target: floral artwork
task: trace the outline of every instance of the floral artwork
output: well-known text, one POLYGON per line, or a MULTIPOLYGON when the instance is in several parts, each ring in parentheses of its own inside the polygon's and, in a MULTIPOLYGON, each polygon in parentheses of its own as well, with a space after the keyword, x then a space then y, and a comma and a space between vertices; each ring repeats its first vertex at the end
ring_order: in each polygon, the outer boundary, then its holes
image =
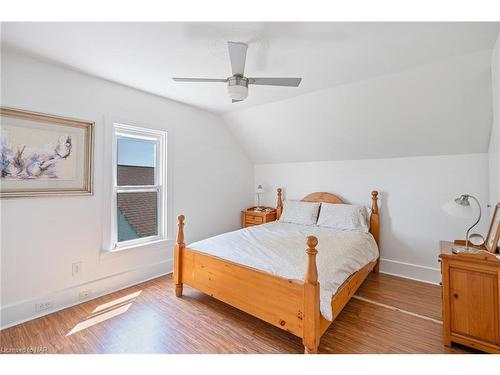
POLYGON ((57 166, 60 161, 70 157, 72 149, 72 141, 71 136, 66 136, 59 139, 54 143, 44 145, 45 151, 39 152, 33 149, 27 149, 26 144, 18 145, 11 145, 6 134, 1 134, 1 178, 8 178, 32 179, 45 177, 50 178, 58 178, 57 170, 57 166))
POLYGON ((83 195, 92 194, 92 177, 93 123, 88 121, 84 121, 7 108, 0 108, 1 127, 0 132, 0 197, 16 197, 69 194, 74 195, 83 195))

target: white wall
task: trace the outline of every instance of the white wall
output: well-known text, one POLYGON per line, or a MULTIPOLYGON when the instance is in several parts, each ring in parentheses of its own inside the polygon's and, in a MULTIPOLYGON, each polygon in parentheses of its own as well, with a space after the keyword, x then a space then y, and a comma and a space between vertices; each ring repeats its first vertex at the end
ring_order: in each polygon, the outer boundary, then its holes
MULTIPOLYGON (((274 206, 276 202, 275 188, 284 187, 286 199, 300 199, 311 192, 324 191, 335 193, 351 203, 371 205, 371 189, 380 191, 381 245, 381 271, 436 283, 440 281, 440 275, 438 261, 439 241, 464 238, 468 221, 448 216, 441 208, 442 204, 451 200, 462 193, 468 193, 476 196, 485 208, 488 197, 488 156, 485 152, 478 154, 343 161, 270 164, 255 165, 255 184, 262 184, 267 191, 263 198, 266 204, 274 206)), ((484 218, 476 232, 485 233, 488 219, 484 218)))
POLYGON ((168 155, 170 172, 169 195, 170 208, 169 237, 174 238, 175 222, 174 218, 179 212, 187 216, 185 231, 188 242, 238 228, 240 223, 240 210, 253 201, 253 167, 219 117, 194 108, 37 60, 13 51, 2 50, 1 85, 2 105, 46 113, 95 121, 95 194, 90 197, 66 197, 5 199, 1 201, 1 326, 35 316, 35 302, 53 301, 53 309, 78 302, 78 291, 92 290, 94 296, 168 272, 172 269, 172 241, 109 255, 101 252, 104 222, 104 203, 108 198, 104 193, 104 178, 109 176, 109 167, 103 164, 109 149, 103 140, 109 119, 118 118, 132 121, 168 131, 169 146, 168 155), (82 274, 76 278, 71 276, 71 263, 83 261, 82 274))
POLYGON ((490 139, 489 150, 490 185, 490 204, 494 207, 493 205, 500 201, 500 35, 497 40, 493 54, 491 68, 492 66, 492 78, 493 100, 493 121, 490 139))

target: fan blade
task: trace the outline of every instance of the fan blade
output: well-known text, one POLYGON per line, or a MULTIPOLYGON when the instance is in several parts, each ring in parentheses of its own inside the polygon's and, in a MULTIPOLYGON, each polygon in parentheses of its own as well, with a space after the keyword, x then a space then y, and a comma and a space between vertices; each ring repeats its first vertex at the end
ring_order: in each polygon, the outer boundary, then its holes
POLYGON ((256 78, 249 78, 248 84, 262 85, 281 86, 283 86, 298 87, 301 82, 301 78, 287 78, 260 77, 256 78))
POLYGON ((177 82, 227 82, 227 79, 219 79, 199 78, 183 78, 173 77, 172 79, 177 82))
POLYGON ((232 99, 232 103, 240 102, 244 100, 238 100, 232 99))
POLYGON ((234 42, 228 41, 228 47, 230 59, 232 70, 232 74, 242 76, 244 75, 244 70, 245 66, 246 56, 248 45, 244 43, 238 42, 234 42))

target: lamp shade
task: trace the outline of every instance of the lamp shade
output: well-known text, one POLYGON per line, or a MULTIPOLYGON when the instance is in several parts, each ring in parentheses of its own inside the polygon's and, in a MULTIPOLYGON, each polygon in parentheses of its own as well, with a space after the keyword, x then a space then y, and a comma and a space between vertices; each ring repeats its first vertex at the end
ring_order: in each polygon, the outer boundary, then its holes
POLYGON ((462 218, 466 219, 471 218, 474 216, 474 212, 470 204, 465 205, 457 203, 457 200, 453 200, 444 204, 442 207, 443 210, 450 215, 458 218, 462 218))
POLYGON ((258 185, 257 190, 256 188, 256 193, 259 194, 260 194, 264 193, 264 189, 263 189, 262 185, 258 185))

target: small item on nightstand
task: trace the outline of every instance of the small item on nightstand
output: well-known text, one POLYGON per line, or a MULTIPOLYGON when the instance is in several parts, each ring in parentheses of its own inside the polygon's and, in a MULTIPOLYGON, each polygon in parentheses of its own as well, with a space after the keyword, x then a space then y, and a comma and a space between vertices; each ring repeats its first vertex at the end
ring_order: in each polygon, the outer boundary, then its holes
POLYGON ((481 250, 485 251, 484 241, 484 237, 479 234, 471 234, 469 237, 468 245, 466 248, 466 240, 455 240, 453 243, 452 252, 456 254, 461 253, 476 253, 481 250))
POLYGON ((452 251, 454 254, 469 253, 471 254, 478 253, 483 250, 477 249, 475 248, 470 246, 466 248, 465 246, 460 246, 462 245, 456 246, 455 244, 452 248, 452 251))

